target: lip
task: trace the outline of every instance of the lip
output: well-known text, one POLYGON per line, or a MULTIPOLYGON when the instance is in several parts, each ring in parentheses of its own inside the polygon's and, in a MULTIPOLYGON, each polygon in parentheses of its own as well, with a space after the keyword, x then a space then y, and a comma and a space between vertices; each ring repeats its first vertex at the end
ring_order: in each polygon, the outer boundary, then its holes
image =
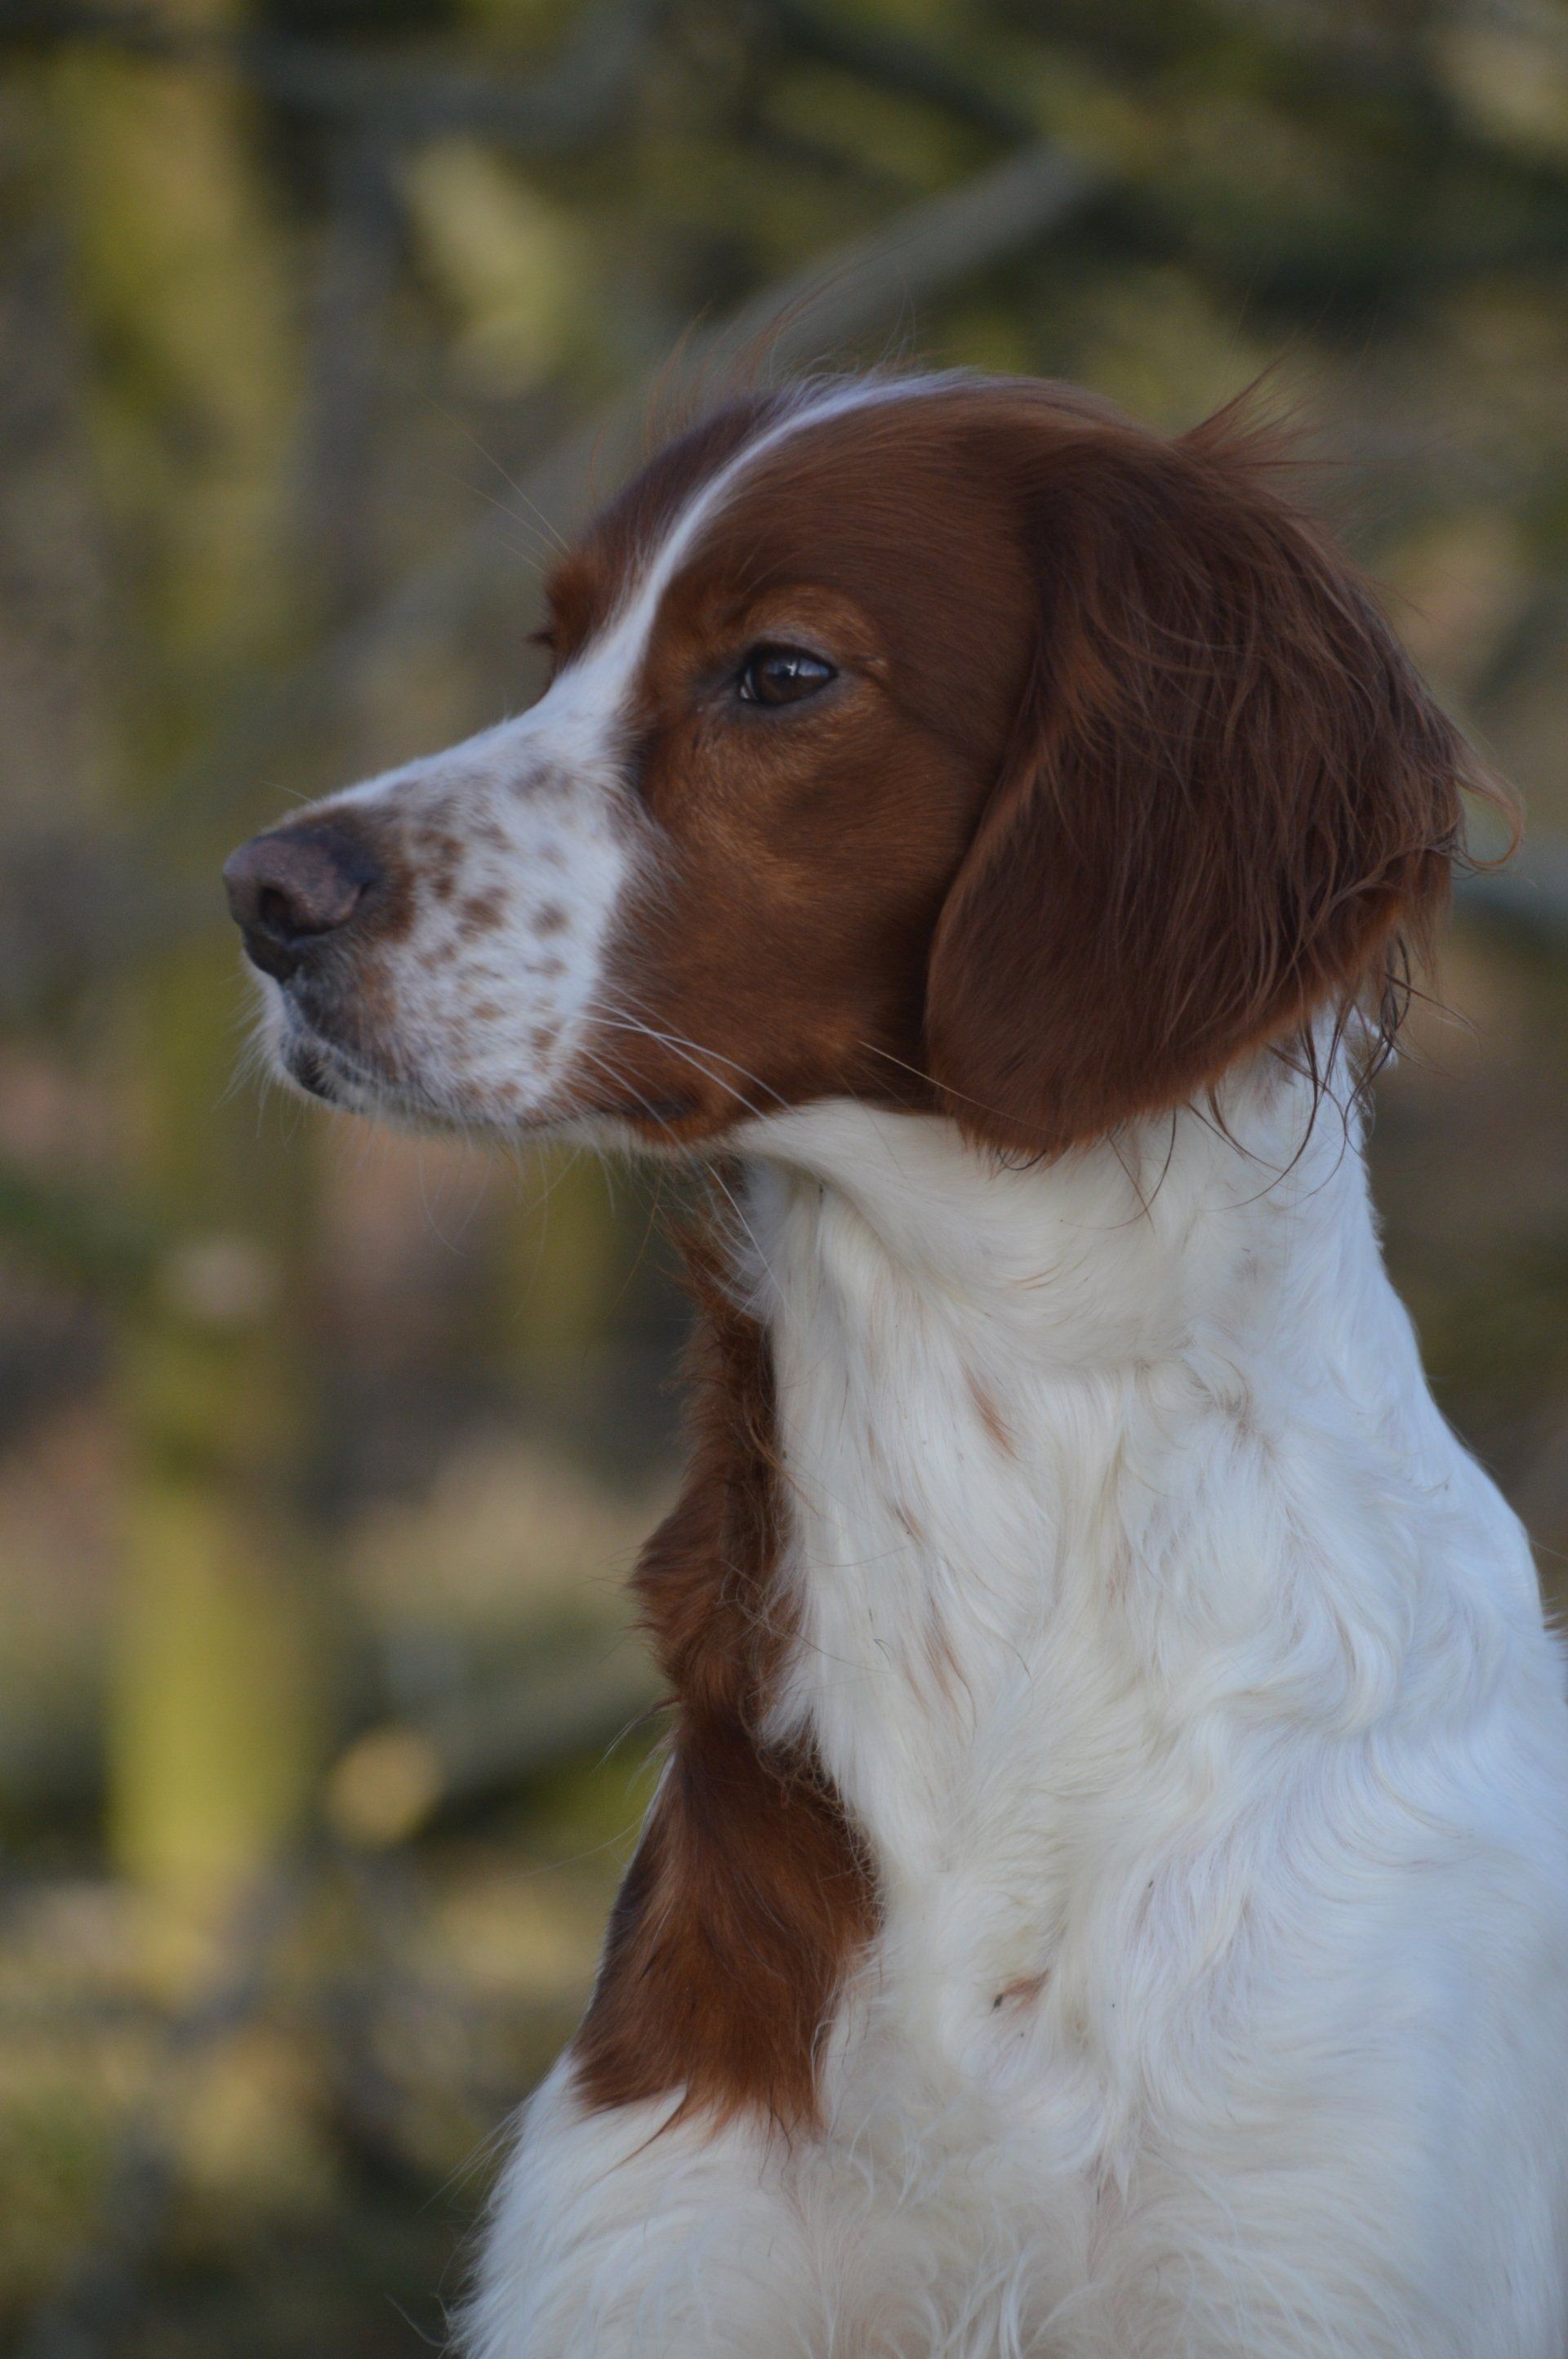
POLYGON ((353 1051, 305 1016, 293 995, 285 993, 286 1026, 276 1051, 278 1061, 294 1083, 326 1104, 343 1105, 345 1090, 353 1097, 365 1093, 375 1099, 397 1093, 389 1078, 377 1071, 362 1052, 353 1051))
POLYGON ((297 1037, 288 1042, 282 1052, 282 1061, 291 1079, 310 1094, 329 1103, 334 1102, 332 1092, 328 1085, 326 1062, 323 1051, 315 1042, 303 1037, 297 1037))
POLYGON ((672 1127, 690 1120, 700 1109, 696 1099, 685 1098, 646 1099, 640 1097, 626 1099, 608 1097, 602 1099, 585 1102, 580 1110, 583 1114, 636 1124, 650 1122, 672 1127))
MULTIPOLYGON (((428 1100, 416 1075, 389 1073, 358 1043, 351 1049, 304 1013, 294 992, 284 990, 285 1025, 274 1054, 287 1078, 314 1100, 341 1111, 410 1120, 423 1127, 471 1135, 492 1127, 479 1113, 467 1119, 428 1100)), ((676 1136, 701 1112, 699 1101, 689 1097, 622 1097, 607 1093, 600 1098, 553 1105, 520 1121, 514 1117, 503 1125, 508 1132, 546 1136, 580 1121, 622 1123, 645 1132, 649 1125, 676 1136)))

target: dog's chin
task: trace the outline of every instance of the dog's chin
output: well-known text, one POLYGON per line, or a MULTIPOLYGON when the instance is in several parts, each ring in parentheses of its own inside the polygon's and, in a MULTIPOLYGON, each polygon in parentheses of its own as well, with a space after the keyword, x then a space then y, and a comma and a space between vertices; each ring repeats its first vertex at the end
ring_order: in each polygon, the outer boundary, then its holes
POLYGON ((299 1008, 293 996, 275 987, 267 993, 263 1049, 275 1076, 287 1089, 322 1105, 415 1133, 546 1141, 558 1138, 602 1149, 686 1156, 695 1142, 682 1134, 695 1108, 683 1100, 651 1101, 632 1091, 623 1095, 612 1085, 589 1098, 567 1097, 523 1114, 514 1106, 492 1106, 449 1085, 438 1090, 401 1058, 395 1071, 361 1042, 348 1047, 299 1008))
POLYGON ((327 1044, 298 1032, 287 1038, 277 1049, 276 1059, 279 1078, 301 1092, 327 1104, 341 1105, 349 1095, 359 1096, 362 1087, 353 1076, 343 1071, 327 1044))
POLYGON ((276 1027, 267 1044, 274 1073, 284 1085, 319 1103, 338 1109, 385 1119, 396 1118, 398 1093, 334 1043, 297 1020, 276 1027))
POLYGON ((263 1052, 275 1078, 287 1089, 330 1107, 382 1121, 428 1127, 453 1127, 451 1117, 419 1088, 383 1069, 361 1046, 349 1047, 306 1016, 291 995, 275 985, 267 990, 262 1033, 263 1052))
POLYGON ((460 1090, 435 1087, 402 1059, 394 1071, 362 1043, 350 1048, 304 1016, 292 1000, 280 994, 268 1010, 264 1049, 276 1078, 287 1089, 320 1104, 403 1131, 429 1136, 543 1139, 580 1126, 571 1113, 542 1112, 523 1117, 512 1108, 492 1107, 477 1098, 470 1103, 460 1090))

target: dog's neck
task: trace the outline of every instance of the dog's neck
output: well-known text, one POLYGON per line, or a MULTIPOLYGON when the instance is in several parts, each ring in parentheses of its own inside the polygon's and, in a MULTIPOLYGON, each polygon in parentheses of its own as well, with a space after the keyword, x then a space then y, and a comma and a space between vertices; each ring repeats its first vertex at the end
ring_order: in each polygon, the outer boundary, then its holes
POLYGON ((1191 1799, 1225 1748, 1267 1742, 1290 1726, 1333 1741, 1432 1710, 1478 1678, 1471 1566, 1490 1558, 1505 1592, 1529 1581, 1509 1532, 1476 1530, 1484 1493, 1430 1400, 1408 1320, 1383 1274, 1354 1122, 1271 1060, 1228 1088, 1219 1116, 1190 1110, 1047 1165, 1011 1169, 965 1146, 949 1123, 831 1103, 755 1126, 745 1208, 759 1304, 773 1331, 797 1636, 778 1722, 809 1733, 892 1875, 925 1875, 956 1844, 985 1841, 976 1813, 1057 1822, 1069 1792, 1082 1819, 1145 1808, 1151 1786, 1191 1799))

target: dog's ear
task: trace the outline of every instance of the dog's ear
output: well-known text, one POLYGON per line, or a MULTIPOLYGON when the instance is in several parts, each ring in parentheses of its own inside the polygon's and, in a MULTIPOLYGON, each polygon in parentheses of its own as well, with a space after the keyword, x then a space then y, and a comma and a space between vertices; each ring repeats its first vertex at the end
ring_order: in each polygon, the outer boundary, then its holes
POLYGON ((928 973, 925 1055, 946 1109, 971 1137, 1024 1154, 1052 1153, 1195 1096, 1247 1050, 1298 1031, 1321 1011, 1374 1003, 1374 1024, 1390 1022, 1389 979, 1409 935, 1420 937, 1444 898, 1460 833, 1465 750, 1353 574, 1268 483, 1272 455, 1224 418, 1170 444, 1119 425, 1038 429, 1038 448, 1014 458, 1040 604, 1035 658, 1008 756, 938 921, 928 973))

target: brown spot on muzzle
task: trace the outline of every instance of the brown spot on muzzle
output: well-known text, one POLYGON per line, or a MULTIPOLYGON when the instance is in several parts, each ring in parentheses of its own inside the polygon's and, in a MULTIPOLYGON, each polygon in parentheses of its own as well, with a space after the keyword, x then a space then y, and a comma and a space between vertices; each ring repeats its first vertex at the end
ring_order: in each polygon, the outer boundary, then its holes
POLYGON ((485 932, 493 930, 503 923, 505 913, 505 903, 503 896, 493 890, 473 896, 460 904, 458 915, 460 936, 465 940, 471 940, 485 932))

